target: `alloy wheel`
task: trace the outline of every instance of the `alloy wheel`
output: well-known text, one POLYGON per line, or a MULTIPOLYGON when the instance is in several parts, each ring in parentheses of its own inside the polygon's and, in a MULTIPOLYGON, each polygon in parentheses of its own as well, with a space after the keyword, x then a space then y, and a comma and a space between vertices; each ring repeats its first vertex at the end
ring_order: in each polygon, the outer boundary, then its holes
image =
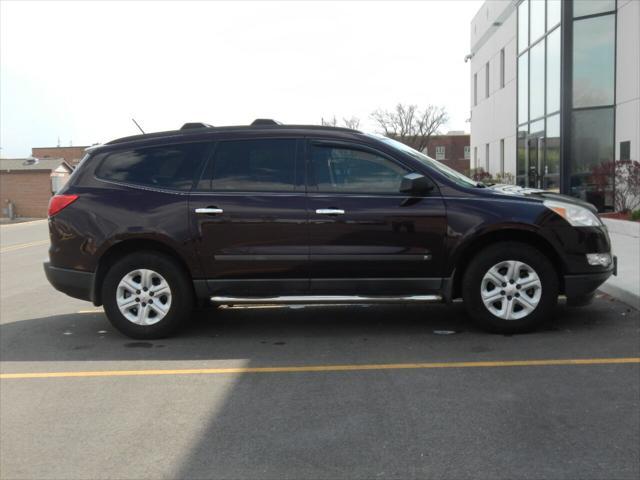
POLYGON ((540 302, 542 293, 542 284, 540 278, 533 268, 525 263, 514 260, 506 260, 493 265, 485 274, 481 283, 481 297, 485 306, 494 316, 506 320, 519 320, 533 312, 540 302))
POLYGON ((131 322, 138 325, 147 326, 157 323, 163 319, 170 310, 172 298, 171 288, 163 276, 150 269, 136 269, 126 274, 119 283, 116 292, 117 305, 122 315, 131 322))

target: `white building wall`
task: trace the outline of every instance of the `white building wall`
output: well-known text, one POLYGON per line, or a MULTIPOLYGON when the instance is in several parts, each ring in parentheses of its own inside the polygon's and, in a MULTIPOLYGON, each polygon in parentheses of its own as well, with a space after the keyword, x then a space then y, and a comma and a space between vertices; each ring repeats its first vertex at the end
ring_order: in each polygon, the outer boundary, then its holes
POLYGON ((616 110, 616 159, 620 159, 620 142, 627 141, 631 142, 630 159, 640 161, 640 0, 618 0, 617 33, 616 110))
POLYGON ((516 25, 515 0, 487 0, 482 6, 471 23, 471 73, 470 77, 471 91, 471 167, 481 167, 486 170, 486 144, 489 143, 489 172, 493 175, 500 172, 500 140, 505 139, 505 172, 511 172, 515 177, 516 167, 516 102, 517 98, 516 81, 516 25), (500 51, 505 48, 505 87, 500 87, 500 51), (474 74, 478 75, 478 104, 473 106, 473 90, 474 74), (486 62, 490 64, 489 96, 485 96, 486 62), (478 153, 477 166, 474 162, 475 147, 478 153))
MULTIPOLYGON (((471 167, 486 167, 485 144, 490 144, 490 159, 489 170, 494 176, 500 169, 500 139, 505 139, 505 171, 516 175, 516 120, 517 86, 516 70, 517 54, 517 27, 516 0, 486 0, 473 19, 471 25, 470 97, 471 101, 471 167), (505 88, 500 90, 500 51, 505 47, 505 88), (485 65, 490 61, 490 96, 485 97, 485 65), (473 104, 473 84, 474 74, 478 74, 477 105, 473 104), (477 147, 477 166, 474 156, 477 147)), ((640 161, 640 0, 618 0, 617 31, 616 98, 616 159, 620 159, 620 141, 631 141, 631 159, 640 161)))

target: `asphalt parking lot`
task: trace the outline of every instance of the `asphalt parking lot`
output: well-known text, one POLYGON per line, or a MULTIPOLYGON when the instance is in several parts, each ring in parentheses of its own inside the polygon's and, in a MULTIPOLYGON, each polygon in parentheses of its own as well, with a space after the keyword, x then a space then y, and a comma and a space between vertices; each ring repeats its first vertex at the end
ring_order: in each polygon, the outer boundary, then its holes
POLYGON ((528 335, 504 336, 482 333, 467 321, 461 306, 312 306, 227 308, 202 312, 180 337, 152 342, 132 341, 113 330, 100 309, 57 293, 48 284, 40 267, 47 250, 46 222, 1 226, 0 354, 0 476, 5 479, 184 478, 273 479, 367 478, 635 479, 640 476, 640 320, 638 312, 604 295, 589 307, 570 309, 562 306, 542 331, 528 335))

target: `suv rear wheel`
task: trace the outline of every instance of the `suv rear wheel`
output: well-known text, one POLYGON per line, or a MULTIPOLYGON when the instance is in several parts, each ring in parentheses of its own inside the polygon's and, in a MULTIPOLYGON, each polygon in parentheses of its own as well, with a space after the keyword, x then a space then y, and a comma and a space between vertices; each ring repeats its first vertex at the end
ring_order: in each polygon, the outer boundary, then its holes
POLYGON ((139 252, 125 256, 114 264, 106 274, 102 288, 102 297, 106 314, 113 326, 127 336, 138 339, 154 339, 169 336, 189 320, 194 304, 193 288, 188 277, 180 265, 168 256, 153 252, 139 252))
POLYGON ((552 264, 544 254, 529 245, 515 242, 502 242, 482 250, 470 263, 463 279, 463 298, 468 313, 479 325, 488 330, 500 333, 518 333, 533 330, 552 314, 557 302, 558 290, 558 280, 556 272, 552 264))

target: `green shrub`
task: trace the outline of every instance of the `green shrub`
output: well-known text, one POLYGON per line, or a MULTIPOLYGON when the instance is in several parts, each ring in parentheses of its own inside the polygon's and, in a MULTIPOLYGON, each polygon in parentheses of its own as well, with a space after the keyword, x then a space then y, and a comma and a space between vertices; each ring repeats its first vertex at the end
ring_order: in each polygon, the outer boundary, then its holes
POLYGON ((636 221, 640 221, 640 209, 638 209, 631 212, 631 220, 636 221))

